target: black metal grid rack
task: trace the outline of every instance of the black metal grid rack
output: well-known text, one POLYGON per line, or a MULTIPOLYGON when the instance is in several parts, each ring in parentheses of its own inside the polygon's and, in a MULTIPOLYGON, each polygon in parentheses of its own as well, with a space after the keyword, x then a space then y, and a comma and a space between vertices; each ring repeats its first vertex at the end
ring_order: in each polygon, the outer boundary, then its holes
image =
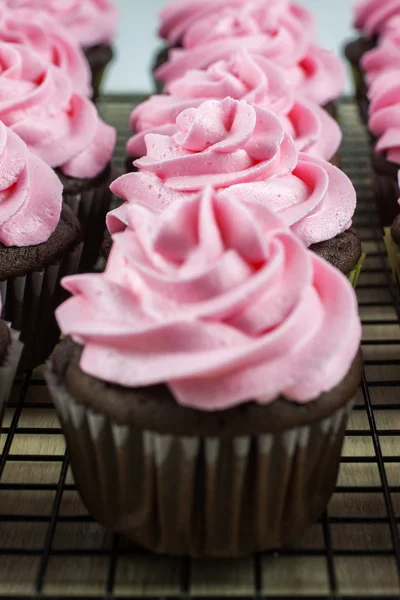
MULTIPOLYGON (((13 396, 7 409, 2 429, 0 467, 0 598, 159 598, 223 598, 260 599, 285 598, 356 599, 371 597, 390 600, 400 598, 400 545, 398 531, 400 519, 400 354, 399 303, 388 266, 375 210, 368 169, 368 154, 366 137, 357 120, 355 106, 345 101, 340 110, 345 137, 341 163, 357 187, 359 202, 355 222, 368 255, 357 291, 364 330, 363 343, 365 371, 347 433, 336 491, 321 522, 311 527, 297 543, 284 551, 231 561, 195 561, 157 557, 130 545, 106 530, 92 519, 79 499, 70 471, 63 438, 40 371, 30 374, 15 383, 13 396)), ((115 163, 123 167, 128 114, 137 98, 110 98, 103 107, 107 120, 118 127, 119 132, 115 163)))

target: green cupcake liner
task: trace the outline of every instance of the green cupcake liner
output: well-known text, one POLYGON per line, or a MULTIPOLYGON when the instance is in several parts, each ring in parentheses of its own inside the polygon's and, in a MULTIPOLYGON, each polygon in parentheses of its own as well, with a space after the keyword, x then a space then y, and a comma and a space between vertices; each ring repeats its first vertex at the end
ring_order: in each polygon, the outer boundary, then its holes
POLYGON ((363 266, 366 257, 366 253, 364 251, 361 256, 357 264, 350 273, 349 272, 348 278, 354 289, 356 288, 357 282, 363 266))

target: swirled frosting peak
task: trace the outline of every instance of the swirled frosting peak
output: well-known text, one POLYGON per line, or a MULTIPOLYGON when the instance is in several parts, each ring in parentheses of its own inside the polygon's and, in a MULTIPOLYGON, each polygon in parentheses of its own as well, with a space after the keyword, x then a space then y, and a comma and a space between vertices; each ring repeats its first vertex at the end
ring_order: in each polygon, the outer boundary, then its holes
POLYGON ((28 8, 46 12, 67 29, 75 42, 85 48, 97 45, 110 43, 115 38, 118 14, 116 6, 111 0, 3 0, 4 3, 13 10, 17 8, 28 8))
POLYGON ((359 348, 361 331, 355 295, 349 283, 341 273, 306 249, 266 206, 256 203, 227 202, 208 188, 203 193, 179 202, 157 217, 141 206, 131 206, 129 212, 130 228, 114 237, 114 244, 105 273, 70 277, 63 284, 74 296, 57 310, 57 318, 63 332, 84 345, 80 365, 83 371, 100 379, 129 387, 166 383, 179 404, 207 411, 224 409, 252 400, 262 404, 270 403, 282 395, 298 403, 305 403, 336 386, 345 376, 359 348))
POLYGON ((371 89, 370 95, 371 101, 369 111, 369 128, 374 135, 379 138, 375 147, 377 152, 384 153, 388 161, 395 163, 400 165, 400 117, 399 113, 400 99, 400 85, 399 81, 400 69, 396 71, 388 71, 375 80, 371 89))
POLYGON ((54 231, 59 221, 62 203, 62 186, 56 174, 39 158, 29 151, 25 143, 0 121, 0 243, 6 246, 30 246, 45 242, 54 231))
POLYGON ((400 16, 400 0, 361 0, 355 5, 354 16, 355 16, 354 23, 356 27, 368 36, 372 37, 381 33, 393 17, 400 16))
POLYGON ((376 80, 391 71, 393 78, 400 68, 400 17, 392 19, 393 25, 387 28, 380 37, 379 41, 379 45, 364 54, 361 61, 362 68, 365 73, 365 78, 368 86, 372 86, 376 80))
POLYGON ((90 96, 92 92, 90 81, 91 77, 90 70, 86 59, 81 49, 71 40, 69 32, 47 13, 27 8, 11 10, 2 5, 0 9, 0 41, 25 45, 39 55, 44 62, 53 64, 59 67, 71 78, 76 92, 85 96, 90 96))
POLYGON ((291 172, 297 161, 297 155, 292 137, 285 133, 278 117, 270 111, 228 97, 221 101, 213 100, 206 101, 197 108, 188 108, 178 115, 176 120, 177 132, 172 136, 165 136, 157 134, 148 134, 145 139, 148 154, 134 163, 138 168, 153 172, 171 189, 185 191, 196 191, 208 184, 218 187, 225 187, 238 183, 261 180, 271 176, 291 172))
MULTIPOLYGON (((160 22, 159 33, 160 37, 167 39, 172 45, 183 41, 184 35, 189 28, 200 19, 204 17, 214 16, 221 11, 228 8, 235 8, 239 9, 246 4, 249 4, 249 0, 192 0, 189 2, 186 0, 177 0, 174 2, 170 2, 160 11, 160 22)), ((271 11, 281 10, 287 10, 289 4, 288 0, 269 0, 268 5, 271 11)), ((252 0, 252 3, 261 5, 265 0, 252 0)))
POLYGON ((288 8, 278 3, 273 6, 278 10, 273 10, 268 3, 261 3, 257 1, 247 2, 239 7, 229 7, 198 20, 186 31, 184 39, 184 48, 170 50, 170 60, 156 71, 156 76, 160 81, 169 82, 181 76, 189 69, 198 68, 203 69, 220 59, 229 59, 234 52, 243 48, 252 53, 260 54, 287 68, 294 66, 306 55, 307 49, 314 38, 314 28, 312 22, 308 22, 298 7, 289 6, 288 8))
MULTIPOLYGON (((306 246, 331 239, 347 230, 351 225, 356 205, 356 195, 354 187, 348 177, 340 170, 326 162, 300 153, 298 162, 292 172, 280 175, 272 175, 260 180, 248 181, 222 188, 218 193, 228 204, 232 198, 244 203, 255 202, 265 205, 280 217, 286 225, 291 227, 306 246)), ((107 225, 111 234, 125 230, 128 225, 128 217, 129 207, 133 204, 142 204, 155 213, 164 212, 170 205, 196 193, 173 189, 154 173, 144 171, 137 173, 129 173, 117 179, 111 186, 112 191, 126 202, 119 207, 107 214, 107 225)))
POLYGON ((227 96, 269 109, 278 114, 284 128, 294 139, 297 149, 311 155, 330 160, 338 149, 341 139, 341 131, 336 121, 317 105, 309 101, 296 99, 294 91, 287 83, 287 73, 262 56, 251 55, 245 50, 240 50, 229 59, 215 63, 205 70, 193 69, 167 86, 167 90, 171 95, 156 95, 140 105, 132 112, 130 122, 132 129, 137 133, 127 143, 127 151, 131 156, 140 157, 146 153, 144 138, 147 133, 159 133, 172 136, 177 130, 175 122, 180 112, 187 108, 196 108, 207 99, 223 99, 227 96))
POLYGON ((0 119, 25 141, 29 148, 52 167, 60 167, 63 172, 71 177, 88 178, 97 176, 105 167, 110 160, 115 143, 115 129, 107 125, 99 118, 96 108, 88 98, 74 94, 74 85, 65 72, 51 64, 45 62, 27 46, 16 44, 0 42, 0 119))

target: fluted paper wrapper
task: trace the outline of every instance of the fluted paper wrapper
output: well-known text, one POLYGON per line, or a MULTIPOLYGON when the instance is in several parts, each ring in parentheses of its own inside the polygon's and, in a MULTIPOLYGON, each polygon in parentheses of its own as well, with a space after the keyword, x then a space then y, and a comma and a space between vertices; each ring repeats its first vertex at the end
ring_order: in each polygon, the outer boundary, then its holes
POLYGON ((399 210, 398 202, 400 195, 399 187, 396 178, 378 173, 372 170, 373 178, 373 185, 375 197, 381 223, 383 227, 391 225, 398 214, 399 210))
POLYGON ((11 327, 21 332, 20 338, 24 345, 18 371, 23 372, 34 368, 41 364, 48 358, 58 341, 60 333, 55 319, 54 312, 61 302, 67 297, 67 293, 61 288, 60 281, 64 276, 76 273, 79 264, 82 247, 79 243, 69 252, 40 271, 33 271, 18 277, 10 277, 5 280, 0 281, 0 290, 3 309, 1 317, 11 323, 11 327))
POLYGON ((81 230, 81 238, 83 245, 79 270, 81 272, 85 272, 92 269, 100 255, 100 251, 105 229, 105 221, 106 215, 110 208, 110 204, 112 199, 112 194, 109 188, 114 176, 114 172, 111 166, 102 180, 98 183, 93 182, 93 186, 76 193, 68 191, 65 186, 63 196, 64 202, 69 206, 80 222, 81 230))
POLYGON ((152 551, 173 555, 232 557, 279 547, 292 541, 308 526, 321 516, 335 487, 346 424, 352 403, 321 422, 277 433, 246 437, 222 438, 178 437, 140 430, 132 426, 120 426, 76 401, 48 368, 46 378, 63 428, 76 485, 87 508, 104 525, 152 551))
POLYGON ((7 354, 3 363, 0 367, 0 427, 1 425, 5 404, 8 399, 17 370, 23 347, 22 343, 19 339, 21 333, 12 329, 10 330, 11 338, 11 342, 7 350, 7 354))
POLYGON ((400 248, 395 242, 392 237, 391 232, 391 227, 384 228, 384 241, 389 261, 390 266, 392 270, 393 276, 396 282, 399 283, 400 279, 400 248))

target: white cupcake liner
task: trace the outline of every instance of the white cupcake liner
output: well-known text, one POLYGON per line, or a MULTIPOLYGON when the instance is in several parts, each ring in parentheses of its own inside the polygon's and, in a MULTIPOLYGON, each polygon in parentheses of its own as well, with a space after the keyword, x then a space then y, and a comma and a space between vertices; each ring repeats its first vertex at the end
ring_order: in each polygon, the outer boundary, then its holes
POLYGON ((82 244, 78 244, 70 251, 41 270, 29 272, 22 276, 10 277, 0 282, 0 292, 2 300, 2 318, 11 323, 12 328, 18 330, 24 346, 18 370, 21 372, 32 369, 45 361, 51 353, 59 339, 59 329, 55 319, 54 312, 58 305, 67 297, 67 293, 61 288, 60 281, 64 276, 75 274, 79 266, 82 244))
POLYGON ((175 555, 232 557, 279 547, 293 540, 322 514, 335 486, 346 425, 352 406, 352 401, 323 421, 278 433, 241 437, 208 438, 165 435, 117 424, 77 402, 48 368, 46 377, 67 441, 68 452, 77 487, 89 511, 107 527, 156 552, 175 555))

